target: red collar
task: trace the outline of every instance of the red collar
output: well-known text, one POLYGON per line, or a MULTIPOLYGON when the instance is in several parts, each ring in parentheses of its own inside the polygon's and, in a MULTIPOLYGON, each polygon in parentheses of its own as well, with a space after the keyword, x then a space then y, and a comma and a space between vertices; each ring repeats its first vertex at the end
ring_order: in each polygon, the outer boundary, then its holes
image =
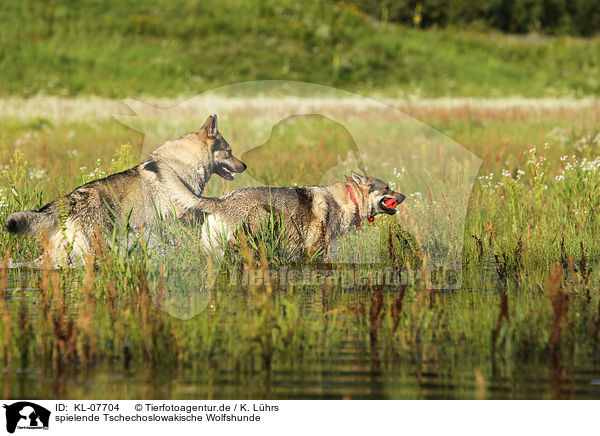
POLYGON ((357 230, 361 229, 361 223, 359 206, 355 195, 351 186, 349 185, 345 185, 349 193, 351 199, 355 207, 355 226, 357 230))

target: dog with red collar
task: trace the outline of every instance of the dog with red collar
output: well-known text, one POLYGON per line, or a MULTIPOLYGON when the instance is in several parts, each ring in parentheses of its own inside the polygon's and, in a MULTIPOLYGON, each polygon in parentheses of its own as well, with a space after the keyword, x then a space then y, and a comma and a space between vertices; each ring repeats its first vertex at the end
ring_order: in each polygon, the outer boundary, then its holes
POLYGON ((351 177, 347 177, 347 181, 346 188, 355 207, 355 225, 356 229, 361 229, 361 208, 358 202, 351 182, 357 183, 359 190, 361 186, 369 186, 369 191, 367 197, 374 192, 380 194, 379 198, 376 194, 374 201, 367 205, 363 206, 363 210, 369 210, 368 221, 373 223, 375 215, 383 213, 392 215, 396 213, 396 207, 405 200, 405 195, 392 191, 387 184, 376 178, 365 178, 360 175, 353 172, 351 177))
POLYGON ((255 236, 271 222, 277 222, 277 231, 283 232, 292 244, 306 248, 319 246, 353 229, 360 229, 365 221, 372 221, 377 214, 393 215, 405 198, 403 194, 396 192, 380 179, 364 176, 353 172, 346 182, 323 186, 281 187, 253 187, 236 190, 219 198, 208 198, 192 195, 173 199, 179 206, 199 210, 203 226, 202 235, 202 244, 205 248, 214 250, 224 246, 223 242, 232 241, 237 229, 241 226, 255 236))

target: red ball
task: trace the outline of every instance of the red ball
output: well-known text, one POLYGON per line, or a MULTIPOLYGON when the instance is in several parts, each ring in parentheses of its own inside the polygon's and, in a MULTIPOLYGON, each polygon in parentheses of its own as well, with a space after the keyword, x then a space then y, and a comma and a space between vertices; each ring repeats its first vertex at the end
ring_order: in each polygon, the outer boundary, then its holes
POLYGON ((387 198, 384 203, 388 208, 392 209, 396 208, 397 204, 398 204, 396 200, 392 198, 387 198))

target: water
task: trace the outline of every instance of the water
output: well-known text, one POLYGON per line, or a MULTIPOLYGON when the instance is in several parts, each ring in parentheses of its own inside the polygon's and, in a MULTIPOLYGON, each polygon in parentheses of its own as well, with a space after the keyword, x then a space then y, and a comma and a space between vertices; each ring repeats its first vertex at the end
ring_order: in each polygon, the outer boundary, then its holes
MULTIPOLYGON (((14 365, 2 368, 0 375, 0 388, 3 398, 72 399, 100 398, 107 399, 389 399, 600 399, 600 359, 596 355, 564 362, 548 360, 526 362, 500 361, 493 364, 489 360, 468 356, 453 361, 443 356, 417 361, 413 355, 388 355, 376 345, 372 348, 359 341, 347 340, 340 343, 332 350, 313 353, 307 359, 290 359, 273 366, 270 371, 256 370, 248 375, 221 368, 214 362, 196 362, 194 367, 145 363, 134 365, 126 363, 123 358, 102 359, 89 369, 82 369, 80 365, 64 369, 32 360, 25 369, 14 365)), ((30 309, 29 316, 35 316, 35 311, 41 303, 39 291, 30 288, 24 292, 11 291, 18 283, 12 282, 8 289, 7 306, 10 311, 19 311, 24 305, 30 309)), ((72 306, 67 313, 72 315, 77 313, 77 306, 72 306)), ((232 294, 232 308, 236 303, 236 296, 232 294)), ((422 343, 422 348, 435 344, 422 343)), ((317 310, 309 305, 308 310, 317 310)))
MULTIPOLYGON (((82 399, 87 398, 120 399, 330 399, 600 399, 600 367, 578 368, 573 372, 536 365, 521 368, 509 377, 500 376, 487 378, 484 386, 479 385, 473 372, 466 368, 449 373, 426 369, 407 363, 388 370, 382 369, 376 358, 354 353, 340 356, 338 362, 328 362, 326 370, 320 362, 310 362, 288 370, 241 377, 211 369, 202 374, 186 369, 165 369, 133 368, 126 371, 119 362, 99 365, 92 371, 57 373, 39 368, 4 370, 0 380, 0 388, 4 398, 82 399)), ((484 369, 483 374, 490 375, 490 371, 484 369)))

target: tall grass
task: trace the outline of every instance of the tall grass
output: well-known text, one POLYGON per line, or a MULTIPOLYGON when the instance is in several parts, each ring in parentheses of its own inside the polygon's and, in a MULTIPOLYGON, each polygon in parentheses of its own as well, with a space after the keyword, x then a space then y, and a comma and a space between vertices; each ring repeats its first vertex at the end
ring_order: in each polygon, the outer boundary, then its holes
MULTIPOLYGON (((3 233, 0 240, 4 260, 0 275, 0 363, 10 375, 30 369, 55 378, 74 378, 106 371, 147 373, 157 386, 151 388, 147 381, 133 391, 98 388, 107 397, 157 396, 165 386, 164 375, 207 381, 197 395, 284 396, 412 396, 498 397, 495 387, 507 380, 513 390, 501 395, 517 397, 569 397, 581 395, 564 380, 597 365, 600 319, 597 226, 599 176, 597 110, 587 112, 587 121, 577 113, 570 118, 532 115, 516 120, 470 109, 472 118, 465 122, 460 109, 455 120, 442 110, 430 114, 430 121, 444 131, 450 131, 487 159, 474 188, 465 229, 462 288, 457 290, 428 290, 423 282, 381 286, 373 264, 359 265, 356 272, 361 279, 346 285, 326 277, 351 271, 356 266, 328 263, 326 256, 291 257, 272 226, 266 225, 264 237, 249 239, 241 234, 234 248, 227 246, 220 268, 201 255, 196 230, 177 223, 164 230, 175 236, 177 250, 169 259, 164 252, 143 247, 123 253, 117 244, 104 244, 99 237, 94 254, 76 269, 32 271, 7 268, 10 259, 33 259, 45 238, 9 238, 3 233), (345 372, 369 374, 368 391, 326 387, 325 381, 345 372), (531 393, 520 376, 530 369, 546 378, 549 388, 531 393), (283 282, 268 272, 285 267, 311 279, 283 282), (434 373, 443 381, 451 380, 455 387, 428 392, 434 373), (410 387, 409 391, 396 387, 397 376, 410 387), (215 279, 216 286, 202 289, 203 280, 215 279), (226 375, 227 381, 222 388, 213 386, 226 375), (293 385, 296 376, 308 384, 293 385), (347 356, 351 369, 340 364, 347 356)), ((12 211, 34 207, 75 186, 91 173, 99 175, 129 166, 139 145, 133 135, 131 147, 118 147, 121 129, 104 123, 50 124, 39 128, 2 119, 10 128, 4 132, 1 221, 12 211), (54 179, 55 154, 70 153, 72 170, 54 179), (99 153, 79 154, 70 130, 97 148, 99 153), (40 143, 47 147, 44 156, 39 154, 40 143), (25 139, 36 132, 35 142, 25 139)), ((406 235, 401 222, 379 218, 367 228, 380 230, 377 242, 383 267, 420 270, 418 235, 406 235)), ((58 391, 39 391, 41 395, 64 397, 83 392, 65 384, 58 391)), ((6 378, 4 396, 15 396, 20 387, 6 378)), ((341 239, 342 249, 356 245, 356 234, 341 239)), ((414 207, 428 198, 410 194, 406 203, 414 207)), ((218 179, 208 189, 217 194, 223 187, 218 179)), ((185 398, 185 389, 172 394, 185 398)))

